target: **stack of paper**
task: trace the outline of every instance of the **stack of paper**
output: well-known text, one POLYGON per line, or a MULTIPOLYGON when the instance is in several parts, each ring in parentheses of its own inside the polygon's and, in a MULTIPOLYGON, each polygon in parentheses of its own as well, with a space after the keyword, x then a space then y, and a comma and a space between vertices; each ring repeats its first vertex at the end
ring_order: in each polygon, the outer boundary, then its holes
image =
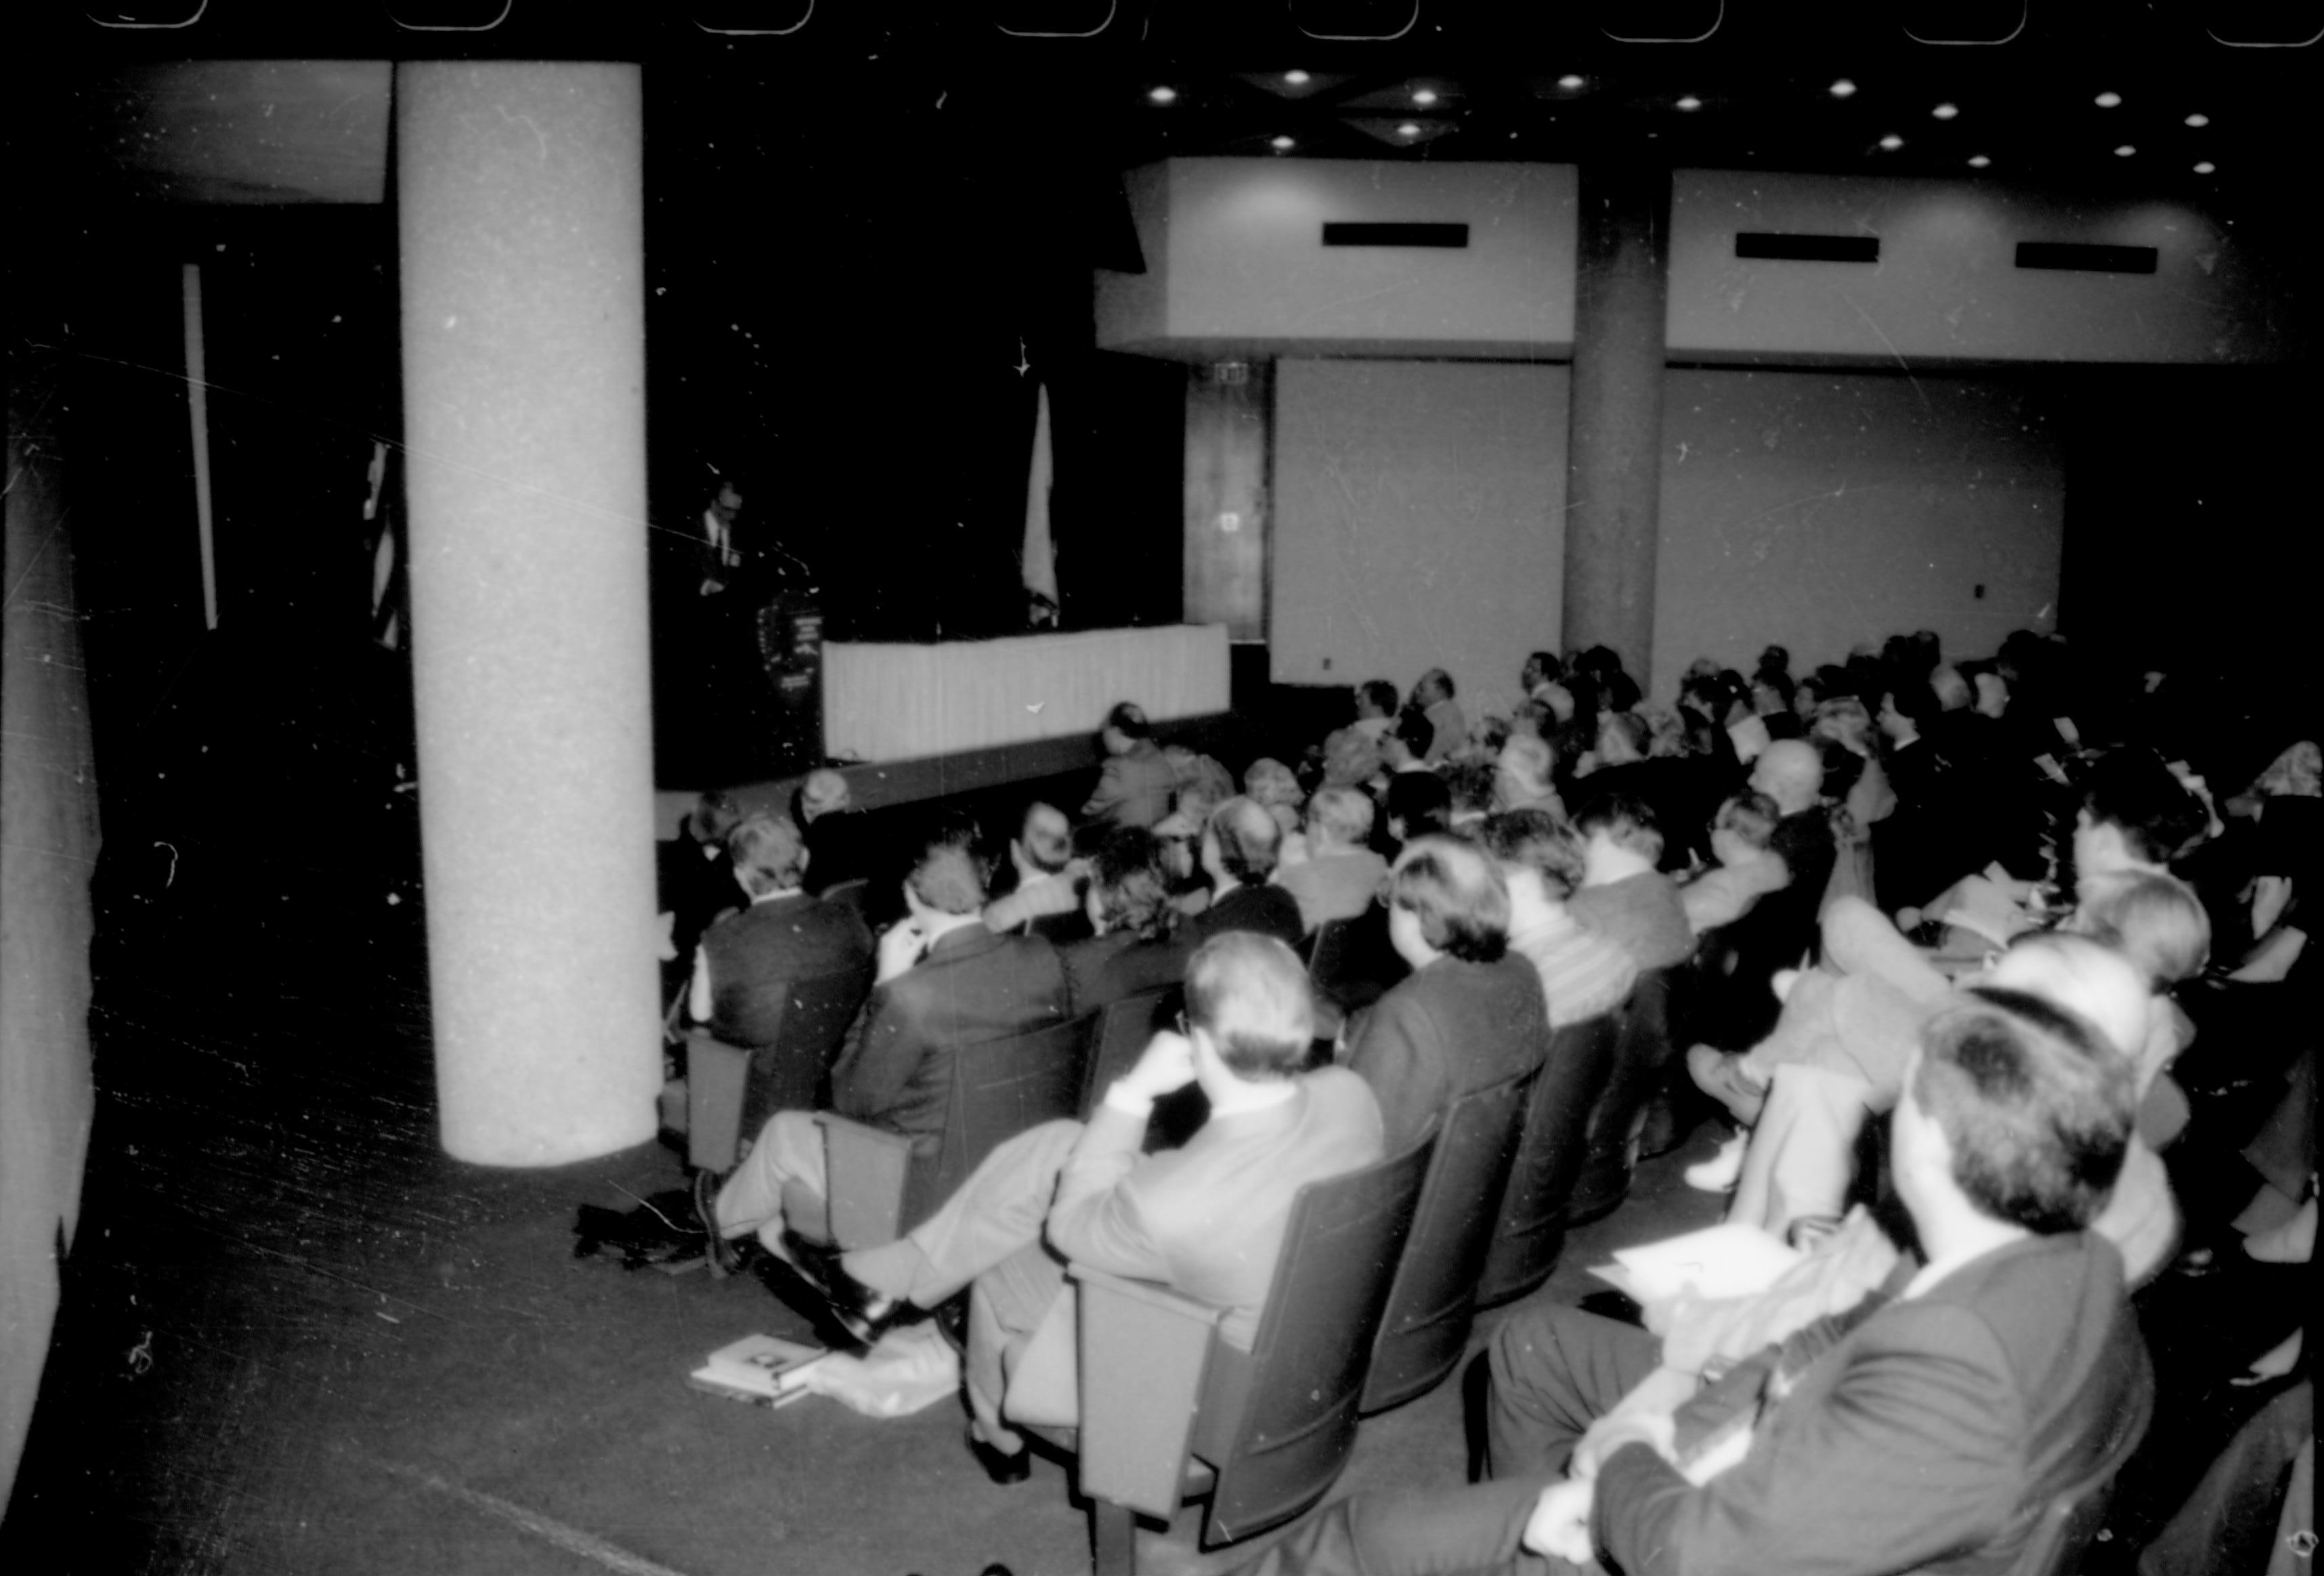
POLYGON ((1742 1296, 1766 1289, 1803 1256, 1769 1233, 1748 1224, 1727 1223, 1654 1243, 1617 1250, 1614 1263, 1591 1269, 1643 1305, 1687 1291, 1706 1299, 1742 1296))

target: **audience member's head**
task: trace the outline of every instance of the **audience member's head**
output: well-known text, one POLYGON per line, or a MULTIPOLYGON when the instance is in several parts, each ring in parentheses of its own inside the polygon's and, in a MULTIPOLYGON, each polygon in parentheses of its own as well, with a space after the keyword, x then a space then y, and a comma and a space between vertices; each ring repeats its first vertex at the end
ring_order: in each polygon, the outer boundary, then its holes
POLYGON ((2006 714, 2012 695, 2006 677, 1997 670, 1989 668, 1979 671, 1974 676, 1975 711, 1989 718, 1999 719, 2006 714))
POLYGON ((2112 943, 2089 935, 2059 930, 2024 932, 1966 984, 2022 991, 2073 1014, 2096 1031, 2096 1043, 2126 1056, 2135 1056, 2144 1046, 2152 1016, 2150 985, 2137 965, 2112 943))
POLYGON ((1026 862, 1043 874, 1055 874, 1063 871, 1073 857, 1072 825, 1064 812, 1054 806, 1037 800, 1027 808, 1017 842, 1019 850, 1026 862))
POLYGON ((1554 752, 1553 746, 1540 738, 1517 733, 1503 745, 1496 760, 1493 793, 1497 808, 1507 810, 1533 805, 1551 796, 1554 752))
POLYGON ((1578 704, 1572 688, 1561 680, 1552 680, 1542 687, 1539 698, 1549 710, 1556 723, 1563 725, 1572 722, 1578 710, 1578 704))
POLYGON ((1465 759, 1446 763, 1442 770, 1442 776, 1450 795, 1452 806, 1451 825, 1456 828, 1464 827, 1493 811, 1500 770, 1493 760, 1465 759))
POLYGON ((1430 836, 1409 842, 1397 857, 1388 889, 1390 936, 1400 954, 1417 968, 1443 954, 1471 963, 1491 963, 1506 951, 1509 921, 1509 898, 1503 878, 1492 861, 1472 844, 1448 837, 1430 836))
POLYGON ((1454 698, 1456 692, 1453 679, 1447 671, 1440 668, 1434 668, 1423 673, 1416 683, 1413 694, 1415 703, 1424 708, 1454 698))
POLYGON ((980 833, 973 821, 962 815, 948 814, 940 818, 923 843, 921 853, 907 880, 908 893, 920 904, 942 915, 964 916, 979 914, 986 902, 991 864, 980 847, 980 833))
POLYGON ((733 826, 726 837, 727 853, 734 876, 752 899, 800 887, 809 857, 798 826, 787 816, 761 813, 743 818, 733 826))
POLYGON ((1601 767, 1625 764, 1646 759, 1647 752, 1648 734, 1647 724, 1638 714, 1629 711, 1609 711, 1600 715, 1595 751, 1601 767))
POLYGON ((1318 790, 1307 804, 1305 824, 1313 854, 1359 850, 1368 844, 1377 814, 1371 797, 1356 788, 1342 786, 1328 786, 1318 790))
POLYGON ((1768 796, 1785 817, 1804 812, 1817 804, 1821 795, 1824 773, 1822 760, 1816 749, 1806 742, 1793 740, 1774 742, 1757 757, 1748 784, 1752 790, 1768 796))
POLYGON ((1974 698, 1969 684, 1958 668, 1950 665, 1940 664, 1930 672, 1929 687, 1935 696, 1941 711, 1947 713, 1964 711, 1969 708, 1974 698))
POLYGON ((1680 712, 1673 707, 1655 706, 1634 714, 1645 722, 1648 733, 1647 754, 1650 759, 1673 759, 1685 755, 1689 750, 1686 724, 1680 712))
POLYGON ((1786 648, 1777 644, 1771 644, 1762 650, 1757 663, 1757 672, 1760 675, 1788 675, 1791 657, 1786 648))
POLYGON ((1212 806, 1235 795, 1235 783, 1223 766, 1214 759, 1178 744, 1164 748, 1163 754, 1173 773, 1175 788, 1181 797, 1190 794, 1212 806))
POLYGON ((1527 656, 1520 673, 1520 687, 1528 696, 1542 684, 1554 681, 1562 677, 1563 668, 1559 659, 1554 653, 1545 650, 1536 650, 1527 656))
POLYGON ((1761 670, 1750 682, 1753 711, 1763 717, 1781 715, 1792 711, 1794 687, 1792 678, 1784 672, 1761 670))
POLYGON ((1138 742, 1150 739, 1152 729, 1142 709, 1133 703, 1124 702, 1116 705, 1109 712, 1101 731, 1101 739, 1110 754, 1122 754, 1132 749, 1138 742))
POLYGON ((1158 844, 1152 834, 1139 828, 1116 826, 1105 833, 1091 856, 1089 882, 1084 899, 1085 911, 1094 929, 1102 935, 1128 931, 1145 940, 1154 937, 1166 916, 1167 885, 1160 866, 1158 844))
POLYGON ((1853 694, 1835 694, 1817 705, 1812 731, 1817 737, 1832 741, 1858 754, 1868 750, 1873 720, 1863 701, 1853 694))
POLYGON ((1305 801, 1305 796, 1291 768, 1273 758, 1262 758, 1254 761, 1244 774, 1245 795, 1266 807, 1286 806, 1296 811, 1305 801))
POLYGON ((1923 734, 1941 712, 1934 690, 1925 682, 1896 681, 1882 694, 1877 718, 1882 733, 1893 742, 1900 743, 1923 734))
POLYGON ((1390 777, 1383 809, 1389 835, 1398 843, 1449 830, 1452 811, 1451 792, 1443 779, 1429 772, 1405 772, 1390 777))
POLYGON ((2077 877, 2097 875, 2128 868, 2163 869, 2201 840, 2210 822, 2208 807, 2151 750, 2127 747, 2108 751, 2091 765, 2082 780, 2082 800, 2071 843, 2077 877))
POLYGON ((1600 843, 1646 862, 1650 866, 1659 861, 1665 842, 1653 810, 1642 798, 1627 792, 1596 794, 1574 819, 1575 831, 1583 838, 1585 852, 1600 843))
POLYGON ((1774 801, 1763 794, 1748 792, 1727 799, 1715 815, 1708 840, 1713 854, 1721 865, 1731 867, 1748 862, 1767 850, 1780 815, 1774 801))
POLYGON ((2024 991, 1978 985, 1927 1026, 1898 1110, 1894 1144, 1898 1190, 1917 1216, 1923 1208, 1923 1170, 1942 1156, 1947 1181, 1976 1212, 2041 1235, 2082 1230, 2093 1222, 2108 1200, 2131 1135, 2135 1105, 2132 1064, 2100 1043, 2100 1034, 2079 1015, 2024 991), (1941 1138, 1941 1149, 1927 1147, 1932 1130, 1941 1138))
POLYGON ((1408 708, 1400 713, 1382 736, 1382 754, 1392 768, 1424 759, 1434 742, 1434 729, 1424 712, 1408 708))
POLYGON ((732 797, 722 791, 712 790, 701 793, 687 817, 687 830, 695 842, 706 847, 715 846, 724 842, 742 818, 742 811, 732 797))
POLYGON ((2192 889, 2176 879, 2161 873, 2130 871, 2096 876, 2081 883, 2073 927, 2116 947, 2144 974, 2153 991, 2161 991, 2200 972, 2209 959, 2211 928, 2207 912, 2192 889))
POLYGON ((1545 703, 1539 700, 1528 699, 1517 705, 1510 716, 1507 738, 1525 736, 1548 740, 1555 727, 1554 715, 1545 703))
POLYGON ((1266 807, 1247 797, 1236 797, 1223 802, 1210 815, 1202 845, 1204 870, 1244 886, 1262 886, 1276 867, 1282 837, 1280 826, 1266 807))
POLYGON ((1376 678, 1360 685, 1356 691, 1356 705, 1359 717, 1368 718, 1392 717, 1398 709, 1398 697, 1395 686, 1385 678, 1376 678))
POLYGON ((1314 1011, 1305 968, 1284 942, 1255 932, 1231 930, 1213 935, 1194 953, 1187 964, 1185 992, 1189 1028, 1209 1041, 1226 1071, 1243 1082, 1277 1081, 1291 1077, 1303 1068, 1314 1037, 1314 1011))
POLYGON ((838 770, 821 769, 809 773, 797 791, 796 799, 797 818, 801 825, 810 824, 824 815, 847 811, 852 806, 852 794, 847 779, 838 770))
POLYGON ((1545 810, 1527 808, 1508 812, 1488 818, 1477 830, 1480 844, 1501 869, 1514 905, 1521 905, 1527 883, 1532 883, 1538 899, 1560 902, 1581 886, 1586 867, 1582 845, 1570 828, 1545 810))

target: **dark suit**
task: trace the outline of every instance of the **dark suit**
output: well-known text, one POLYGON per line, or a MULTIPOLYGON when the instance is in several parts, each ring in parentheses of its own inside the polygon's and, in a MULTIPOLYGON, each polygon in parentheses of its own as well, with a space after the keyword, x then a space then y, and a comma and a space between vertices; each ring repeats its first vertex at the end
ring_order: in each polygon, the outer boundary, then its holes
POLYGON ((931 1141, 940 1132, 947 1107, 951 1059, 957 1048, 1030 1032, 1064 1019, 1069 1008, 1065 976, 1055 948, 1038 938, 995 935, 979 922, 945 933, 917 965, 873 990, 832 1070, 832 1109, 843 1116, 931 1141))
POLYGON ((802 893, 753 905, 713 925, 701 940, 707 958, 713 1003, 710 1031, 727 1044, 753 1048, 773 1045, 789 1000, 788 986, 800 981, 860 970, 868 985, 873 941, 858 914, 843 905, 828 904, 802 893))
POLYGON ((1295 947, 1306 932, 1296 899, 1284 889, 1269 885, 1240 886, 1190 919, 1180 930, 1189 940, 1190 949, 1224 931, 1240 930, 1271 935, 1295 947))
POLYGON ((1183 982, 1189 949, 1176 938, 1144 941, 1130 931, 1118 931, 1072 944, 1058 950, 1066 979, 1071 1013, 1078 1016, 1148 990, 1183 982))
POLYGON ((1138 740, 1124 753, 1108 757, 1094 793, 1081 809, 1084 817, 1111 821, 1125 826, 1149 828, 1167 816, 1176 780, 1168 760, 1150 740, 1138 740))
MULTIPOLYGON (((1808 1367, 1757 1424, 1743 1461, 1696 1488, 1646 1445, 1624 1445, 1600 1465, 1593 1509, 1593 1542, 1628 1576, 1932 1571, 1977 1576, 2008 1571, 2040 1507, 2100 1464, 2110 1427, 2152 1380, 2112 1246, 2084 1232, 2016 1241, 1960 1267, 1916 1298, 1881 1307, 1808 1367)), ((1537 1307, 1511 1319, 1494 1338, 1491 1432, 1496 1482, 1418 1499, 1364 1496, 1331 1507, 1252 1567, 1259 1571, 1400 1573, 1572 1569, 1520 1553, 1520 1536, 1539 1497, 1587 1424, 1655 1366, 1660 1344, 1644 1332, 1570 1308, 1537 1307)))
POLYGON ((675 973, 679 976, 691 968, 693 953, 709 926, 724 911, 741 908, 749 900, 735 880, 732 866, 722 848, 707 849, 685 830, 677 838, 656 844, 659 909, 675 915, 670 938, 677 955, 675 973))
POLYGON ((1539 970, 1523 956, 1510 954, 1488 965, 1443 956, 1400 982, 1370 1009, 1354 1032, 1348 1064, 1370 1083, 1381 1108, 1388 1153, 1399 1153, 1432 1129, 1452 1098, 1544 1064, 1551 1037, 1539 970))

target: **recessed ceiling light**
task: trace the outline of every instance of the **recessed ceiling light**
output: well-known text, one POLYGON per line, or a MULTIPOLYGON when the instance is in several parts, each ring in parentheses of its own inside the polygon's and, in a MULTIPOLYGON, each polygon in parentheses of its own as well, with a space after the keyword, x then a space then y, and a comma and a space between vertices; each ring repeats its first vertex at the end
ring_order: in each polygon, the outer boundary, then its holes
POLYGON ((1969 167, 1976 169, 1984 169, 1989 166, 1991 162, 1989 157, 1980 153, 1970 157, 1967 161, 1969 167))
POLYGON ((1565 91, 1577 91, 1585 86, 1585 80, 1581 75, 1569 73, 1557 80, 1557 87, 1565 91))
POLYGON ((1169 104, 1176 99, 1177 94, 1174 88, 1165 85, 1152 88, 1148 96, 1151 101, 1157 104, 1169 104))
POLYGON ((1287 152, 1296 145, 1293 137, 1279 134, 1270 140, 1270 146, 1278 152, 1287 152))
POLYGON ((2098 107, 2111 109, 2117 106, 2123 102, 2121 95, 2111 90, 2100 92, 2093 100, 2098 107))
POLYGON ((1957 106, 1949 102, 1936 105, 1931 112, 1933 117, 1941 120, 1950 120, 1956 117, 1960 112, 1957 106))
POLYGON ((1686 95, 1676 100, 1676 107, 1683 111, 1692 112, 1702 107, 1702 100, 1692 95, 1686 95))
POLYGON ((1833 97, 1845 98, 1855 94, 1858 88, 1852 80, 1843 78, 1834 81, 1830 85, 1829 91, 1833 97))
POLYGON ((1879 147, 1886 151, 1895 152, 1904 145, 1904 141, 1899 134, 1890 134, 1879 139, 1879 147))
POLYGON ((1438 99, 1438 94, 1432 88, 1424 88, 1415 91, 1412 96, 1412 103, 1424 107, 1435 104, 1438 99))
POLYGON ((2136 152, 2135 146, 2126 143, 2114 148, 2114 153, 2118 157, 2127 158, 2135 155, 2136 152))
POLYGON ((1311 80, 1309 73, 1303 69, 1295 69, 1285 72, 1283 79, 1286 83, 1294 86, 1305 86, 1311 80))
POLYGON ((2184 123, 2187 126, 2199 129, 2207 126, 2210 124, 2209 115, 2195 113, 2185 117, 2184 123))
POLYGON ((2214 173, 2217 167, 2214 162, 2207 160, 2197 162, 2192 168, 2195 174, 2209 175, 2214 173))
POLYGON ((1400 124, 1397 128, 1398 134, 1407 137, 1418 136, 1422 129, 1418 124, 1410 122, 1400 124))

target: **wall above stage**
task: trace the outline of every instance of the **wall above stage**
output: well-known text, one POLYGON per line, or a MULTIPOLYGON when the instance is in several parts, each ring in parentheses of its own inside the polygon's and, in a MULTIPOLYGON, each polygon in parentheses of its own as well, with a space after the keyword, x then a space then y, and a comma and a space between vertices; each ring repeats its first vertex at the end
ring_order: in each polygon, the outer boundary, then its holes
MULTIPOLYGON (((2292 354, 2282 275, 2197 207, 2173 199, 2101 199, 2035 194, 1986 182, 1857 179, 1772 172, 1680 170, 1674 178, 1667 349, 1671 361, 1899 364, 2090 362, 2218 364, 2273 361, 2292 354), (1877 261, 1844 262, 1737 256, 1738 233, 1877 244, 1877 261), (2053 260, 2152 268, 2152 272, 2018 265, 2025 244, 2116 248, 2053 260)), ((1142 275, 1097 271, 1097 342, 1102 347, 1196 361, 1273 355, 1562 360, 1572 353, 1578 171, 1569 165, 1186 158, 1139 168, 1124 178, 1148 269, 1142 275), (1357 244, 1327 244, 1325 226, 1357 226, 1357 244)))

